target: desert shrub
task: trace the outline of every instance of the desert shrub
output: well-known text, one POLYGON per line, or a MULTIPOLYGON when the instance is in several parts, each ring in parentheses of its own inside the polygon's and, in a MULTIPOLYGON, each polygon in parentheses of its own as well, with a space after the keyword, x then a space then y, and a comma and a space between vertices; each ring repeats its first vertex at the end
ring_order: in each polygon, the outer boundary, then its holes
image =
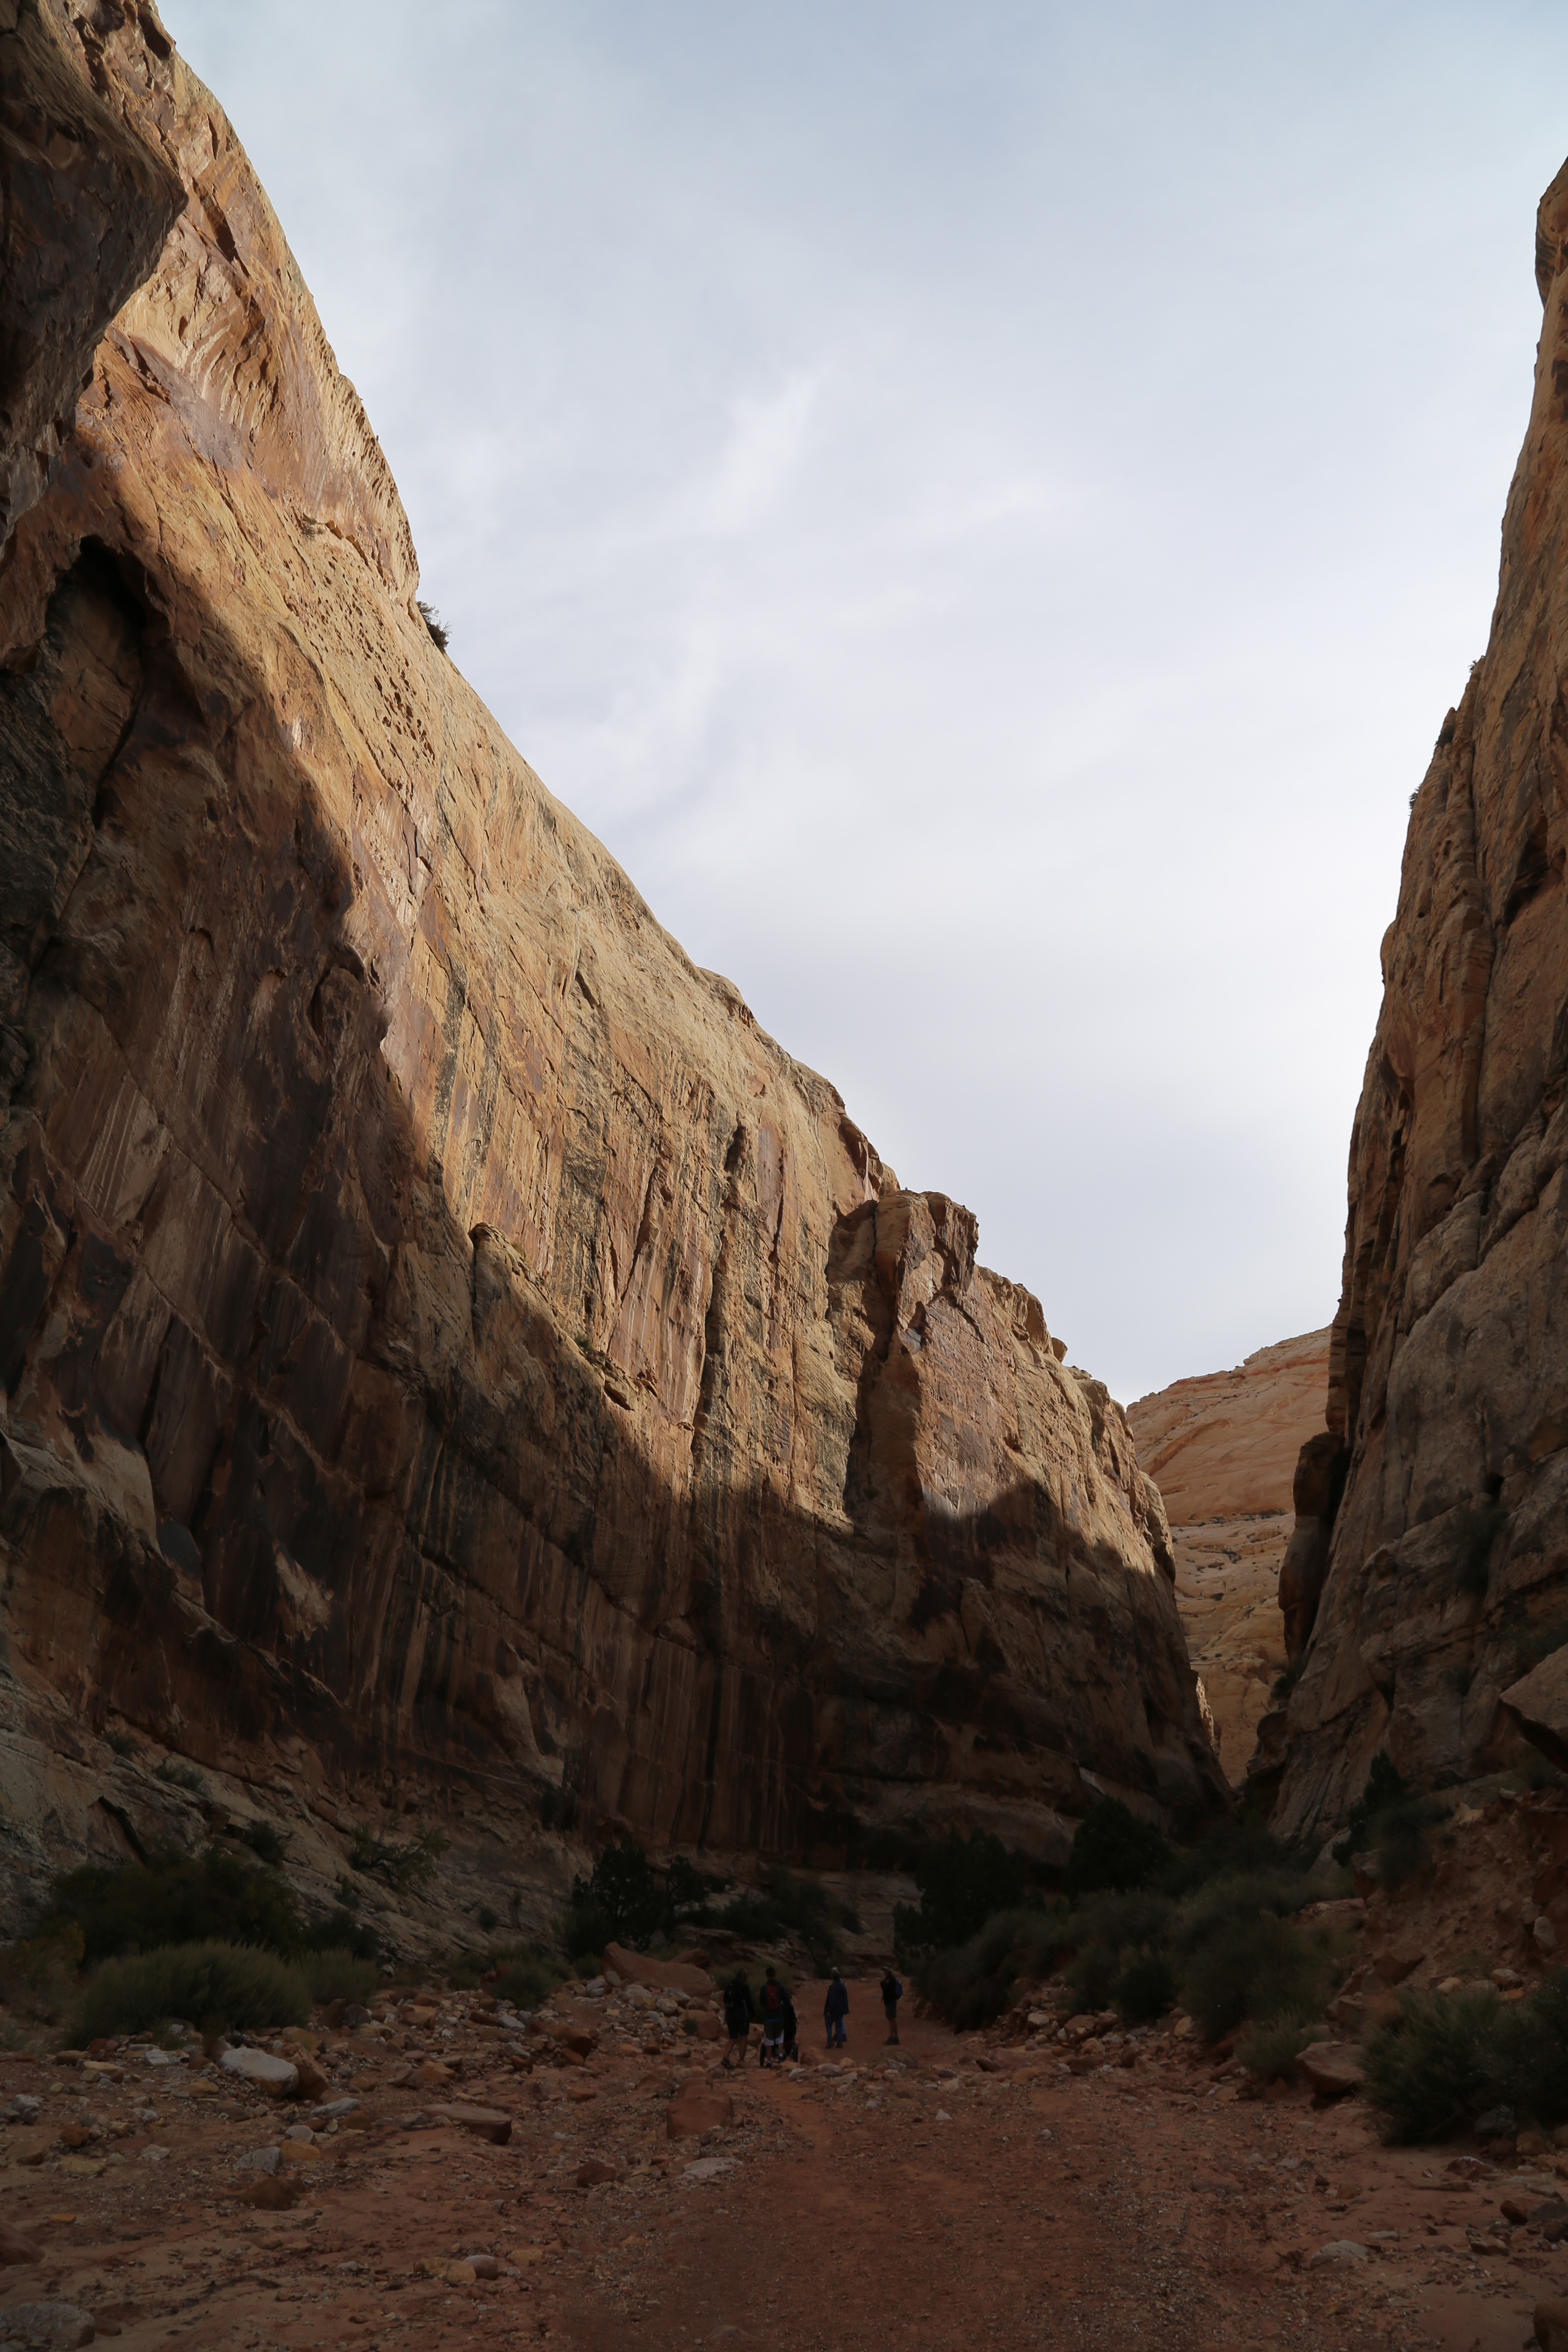
POLYGON ((504 1963, 493 1987, 498 1999, 505 2000, 520 2010, 533 2011, 547 2002, 560 1983, 563 1975, 559 1966, 536 1950, 513 1956, 504 1963))
POLYGON ((1462 1509, 1454 1516, 1456 1544, 1454 1570, 1457 1591, 1469 1597, 1484 1599, 1489 1589, 1490 1555, 1496 1541, 1507 1525, 1509 1515, 1501 1504, 1494 1501, 1462 1509))
POLYGON ((1110 1999, 1128 2025, 1151 2022, 1162 2016, 1175 1999, 1175 1972, 1167 1952, 1147 1948, 1125 1954, 1121 1969, 1110 1990, 1110 1999))
POLYGON ((1063 1891, 1070 1899, 1101 1890, 1127 1891, 1147 1885, 1172 1864, 1171 1849, 1157 1829, 1137 1818, 1120 1799, 1102 1798, 1086 1813, 1076 1831, 1063 1878, 1063 1891))
POLYGON ((1263 1822, 1244 1813, 1217 1825, 1195 1846, 1175 1854, 1158 1882, 1160 1888, 1173 1896, 1185 1896, 1220 1878, 1279 1878, 1303 1874, 1308 1860, 1298 1849, 1282 1843, 1263 1822))
MULTIPOLYGON (((601 1851, 587 1879, 575 1878, 563 1937, 573 1959, 601 1952, 611 1940, 642 1950, 685 1920, 708 1920, 713 1895, 728 1883, 721 1877, 703 1874, 684 1857, 675 1855, 662 1870, 655 1866, 638 1843, 628 1835, 601 1851)), ((739 1934, 764 1937, 777 1934, 803 1905, 795 1901, 796 1884, 789 1872, 774 1871, 766 1895, 741 1896, 721 1921, 739 1934)))
POLYGON ((868 1830, 857 1822, 851 1824, 847 1843, 847 1858, 849 1868, 879 1874, 906 1873, 912 1874, 925 1850, 925 1841, 906 1831, 886 1826, 868 1830))
POLYGON ((309 1990, 300 1972, 274 1954, 214 1940, 178 1945, 103 1962, 88 1980, 73 2011, 68 2032, 77 2047, 97 2037, 147 2032, 174 2018, 197 2023, 205 2030, 245 2030, 307 2021, 310 2006, 309 1990))
POLYGON ((244 1825, 238 1832, 241 1842, 264 1863, 274 1867, 282 1862, 286 1849, 286 1840, 274 1824, 265 1819, 257 1819, 244 1825))
POLYGON ((1490 1987, 1475 1987, 1448 1997, 1406 1991, 1402 1997, 1400 2030, 1380 2029, 1371 2037, 1364 2054, 1366 2095, 1385 2119, 1390 2137, 1400 2141, 1424 2141, 1466 2127, 1496 2101, 1499 2067, 1498 2036, 1502 2005, 1490 1987))
POLYGON ((176 1786, 189 1792, 199 1793, 205 1788, 203 1777, 198 1769, 185 1761, 164 1756, 154 1769, 153 1776, 167 1785, 176 1786))
POLYGON ((379 1971, 374 1964, 341 1947, 301 1952, 296 1965, 313 2001, 327 2002, 339 2000, 366 2005, 380 1990, 379 1971))
POLYGON ((282 1955, 297 1949, 302 1937, 301 1921, 292 1892, 281 1879, 235 1853, 211 1846, 196 1857, 170 1851, 156 1852, 146 1862, 112 1868, 89 1865, 55 1880, 41 1933, 72 1919, 81 1927, 86 1963, 165 1946, 213 1942, 261 1947, 282 1955))
POLYGON ((609 1914, 590 1894, 577 1892, 586 1885, 580 1879, 574 1882, 574 1894, 563 1922, 563 1939, 567 1957, 574 1964, 602 1954, 606 1945, 617 1940, 609 1914))
POLYGON ((1305 1664, 1305 1658, 1303 1654, 1289 1661, 1270 1686, 1270 1699, 1276 1706, 1285 1706, 1300 1679, 1305 1664))
POLYGON ((400 1894, 418 1893, 433 1879, 438 1859, 447 1849, 449 1842, 437 1827, 422 1828, 405 1843, 384 1839, 363 1828, 356 1830, 350 1842, 349 1859, 351 1869, 363 1874, 375 1874, 400 1894))
POLYGON ((1332 1937, 1297 1927, 1270 1912, 1256 1912, 1250 1919, 1234 1916, 1190 1948, 1179 1975, 1180 1999, 1207 2041, 1216 2041, 1247 2021, 1267 2021, 1292 2013, 1318 2016, 1339 1971, 1339 1955, 1332 1937))
POLYGON ((994 1832, 978 1832, 969 1838, 957 1833, 927 1843, 912 1873, 921 1895, 919 1906, 897 1906, 894 1914, 895 1943, 901 1956, 960 1946, 976 1934, 992 1916, 1018 1906, 1025 1888, 1021 1857, 1010 1853, 994 1832))
POLYGON ((1237 2039, 1236 2055, 1248 2074, 1260 2083, 1294 2079, 1300 2053, 1306 2046, 1313 2021, 1289 2011, 1269 2021, 1250 2024, 1237 2039))
POLYGON ((1383 1749, 1373 1759, 1363 1794, 1352 1808, 1343 1835, 1332 1847, 1333 1859, 1343 1865, 1356 1853, 1371 1850, 1378 1856, 1383 1883, 1392 1889, 1411 1874, 1426 1858, 1427 1830, 1444 1815, 1442 1806, 1434 1799, 1410 1788, 1383 1749))
POLYGON ((382 1956, 380 1938, 373 1927, 346 1906, 339 1906, 302 1927, 297 1949, 303 1952, 344 1950, 357 1961, 378 1961, 382 1956))
POLYGON ((449 633, 434 607, 424 599, 418 599, 417 609, 426 625, 430 639, 439 651, 445 652, 448 649, 449 633))
POLYGON ((1093 1942, 1082 1946, 1066 1969, 1066 1979, 1082 2010, 1101 2011, 1110 2003, 1111 1989, 1120 1972, 1120 1957, 1114 1948, 1102 1943, 1093 1942))
POLYGON ((1175 1916, 1175 1907, 1168 1896, 1142 1889, 1124 1894, 1101 1894, 1046 1916, 1056 1919, 1058 1947, 1065 1949, 1069 1942, 1097 1940, 1117 1948, 1163 1943, 1170 1935, 1175 1916))
POLYGON ((1384 1749, 1378 1749, 1373 1759, 1362 1796, 1355 1801, 1347 1819, 1344 1833, 1332 1848, 1333 1860, 1342 1864, 1349 1862, 1353 1853, 1364 1850, 1369 1824, 1374 1815, 1411 1793, 1408 1787, 1384 1749))
POLYGON ((20 1939, 0 1948, 0 1996, 7 2007, 37 2018, 58 2016, 70 1999, 84 1950, 83 1932, 74 1920, 63 1920, 33 1937, 20 1939))

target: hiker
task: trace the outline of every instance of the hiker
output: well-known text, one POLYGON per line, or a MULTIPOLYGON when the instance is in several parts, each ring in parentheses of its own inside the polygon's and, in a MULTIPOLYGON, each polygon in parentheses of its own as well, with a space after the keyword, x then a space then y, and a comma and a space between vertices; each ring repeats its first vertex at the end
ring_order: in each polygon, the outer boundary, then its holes
POLYGON ((737 2063, 742 2066, 749 2041, 749 2031, 754 2010, 748 1979, 743 1969, 738 1968, 723 1994, 723 2011, 729 2036, 729 2049, 721 2063, 726 2070, 737 2063))
POLYGON ((778 1982, 774 1967, 769 1963, 758 1999, 763 2033, 758 2063, 763 2065, 781 2063, 784 2046, 786 2000, 784 1988, 778 1982))
POLYGON ((847 2039, 845 2020, 848 2007, 847 1990, 836 1966, 832 1970, 825 2002, 825 2016, 828 2048, 844 2046, 847 2039))
POLYGON ((784 1994, 784 2057, 791 2063, 798 2063, 799 2055, 797 2016, 788 1989, 784 1994))
POLYGON ((890 1965, 885 1970, 880 1981, 880 1992, 889 2029, 886 2038, 888 2044, 898 2044, 900 2038, 898 2029, 898 2004, 902 1996, 903 1988, 890 1965))

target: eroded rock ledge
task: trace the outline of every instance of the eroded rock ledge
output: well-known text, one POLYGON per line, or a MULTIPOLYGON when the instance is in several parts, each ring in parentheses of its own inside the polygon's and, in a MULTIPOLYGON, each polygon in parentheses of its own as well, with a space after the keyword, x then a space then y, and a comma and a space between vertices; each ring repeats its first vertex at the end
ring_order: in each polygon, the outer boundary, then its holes
MULTIPOLYGON (((1179 1823, 1221 1801, 1173 1601, 1163 1509, 1102 1386, 1061 1364, 1037 1300, 975 1264, 975 1220, 942 1194, 901 1190, 826 1083, 762 1034, 731 985, 692 966, 607 855, 531 773, 425 629, 409 529, 384 460, 228 122, 142 7, 100 7, 90 39, 50 1, 20 12, 33 50, 73 72, 149 162, 121 190, 157 262, 128 301, 106 277, 90 383, 0 562, 0 1036, 7 1106, 0 1133, 0 1455, 13 1883, 115 1830, 95 1795, 104 1732, 124 1725, 243 1781, 304 1755, 327 1816, 415 1790, 459 1792, 500 1831, 622 1821, 653 1839, 821 1854, 842 1845, 850 1821, 988 1822, 1040 1853, 1058 1853, 1092 1780, 1179 1823), (161 192, 174 171, 182 204, 165 241, 161 192)), ((34 236, 47 243, 65 197, 40 177, 34 236)), ((0 39, 14 84, 28 64, 20 34, 0 39)))
POLYGON ((1253 1769, 1288 1832, 1342 1821, 1381 1744, 1407 1775, 1426 1784, 1465 1780, 1519 1753, 1521 1710, 1503 1700, 1534 1659, 1568 1634, 1568 166, 1541 201, 1535 257, 1544 315, 1529 426, 1504 514, 1499 594, 1487 650, 1443 727, 1412 807, 1396 914, 1383 941, 1384 1000, 1352 1131, 1342 1296, 1332 1332, 1325 1431, 1303 1448, 1296 1480, 1296 1523, 1279 1596, 1300 1677, 1288 1710, 1265 1718, 1253 1769))

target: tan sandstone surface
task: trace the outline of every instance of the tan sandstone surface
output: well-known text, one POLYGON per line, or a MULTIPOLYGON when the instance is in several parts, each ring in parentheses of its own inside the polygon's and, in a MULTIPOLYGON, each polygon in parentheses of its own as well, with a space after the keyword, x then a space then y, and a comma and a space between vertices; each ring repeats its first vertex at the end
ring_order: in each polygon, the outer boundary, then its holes
POLYGON ((1326 1329, 1259 1349, 1231 1370, 1183 1380, 1126 1408, 1141 1465, 1160 1487, 1171 1526, 1177 1601, 1194 1669, 1204 1683, 1222 1764, 1233 1786, 1242 1783, 1272 1685, 1286 1663, 1284 1631, 1278 1596, 1279 1575, 1291 1527, 1292 1478, 1301 1443, 1320 1425, 1330 1337, 1326 1329))
POLYGON ((1487 649, 1443 726, 1412 808, 1395 915, 1383 940, 1384 999, 1352 1136, 1342 1297, 1333 1326, 1325 1431, 1304 1448, 1280 1598, 1300 1675, 1288 1710, 1265 1721, 1258 1769, 1289 1833, 1342 1821, 1380 1745, 1409 1777, 1429 1783, 1467 1779, 1517 1752, 1521 1734, 1504 1694, 1568 1629, 1568 168, 1541 201, 1535 268, 1544 311, 1529 425, 1504 513, 1499 595, 1487 649))
POLYGON ((0 1829, 0 1907, 12 1921, 60 1860, 144 1848, 204 1807, 209 1828, 285 1796, 321 1884, 385 1807, 442 1821, 470 1883, 562 1886, 574 1838, 619 1822, 655 1843, 835 1856, 858 1825, 984 1823, 1056 1860, 1096 1780, 1174 1827, 1198 1822, 1224 1801, 1176 1612, 1163 1507, 1103 1386, 1061 1361, 1038 1301, 976 1262, 976 1219, 942 1193, 901 1188, 825 1081, 761 1032, 733 985, 692 965, 610 857, 529 770, 426 630, 409 528, 384 461, 224 111, 177 57, 152 10, 26 0, 0 45, 12 175, 6 232, 89 310, 19 362, 10 477, 22 504, 0 562, 0 1740, 10 1801, 0 1829), (92 139, 56 131, 60 77, 114 120, 119 190, 106 198, 92 139), (90 380, 54 445, 37 422, 68 373, 72 333, 92 350, 90 380), (71 258, 117 205, 125 267, 89 278, 71 258))

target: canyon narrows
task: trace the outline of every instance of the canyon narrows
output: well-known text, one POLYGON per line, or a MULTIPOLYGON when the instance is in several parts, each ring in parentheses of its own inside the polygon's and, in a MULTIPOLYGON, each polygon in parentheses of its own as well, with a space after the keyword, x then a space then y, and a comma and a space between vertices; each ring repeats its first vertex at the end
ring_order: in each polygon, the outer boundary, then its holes
POLYGON ((385 462, 230 124, 144 7, 81 17, 42 0, 2 37, 9 325, 56 304, 48 336, 12 335, 8 535, 0 569, 5 1118, 0 1162, 0 1533, 5 1549, 5 1906, 14 1923, 62 1861, 129 1851, 162 1833, 150 1764, 161 1753, 288 1801, 324 1886, 338 1837, 393 1802, 490 1839, 492 1870, 563 1884, 563 1839, 624 1824, 652 1843, 825 1857, 866 1826, 987 1826, 1050 1862, 1099 1788, 1185 1832, 1226 1803, 1176 1611, 1163 1507, 1104 1386, 1066 1364, 1034 1297, 976 1263, 976 1219, 942 1193, 902 1188, 825 1081, 761 1032, 735 987, 690 963, 615 863, 513 751, 421 619, 412 535, 385 462))

